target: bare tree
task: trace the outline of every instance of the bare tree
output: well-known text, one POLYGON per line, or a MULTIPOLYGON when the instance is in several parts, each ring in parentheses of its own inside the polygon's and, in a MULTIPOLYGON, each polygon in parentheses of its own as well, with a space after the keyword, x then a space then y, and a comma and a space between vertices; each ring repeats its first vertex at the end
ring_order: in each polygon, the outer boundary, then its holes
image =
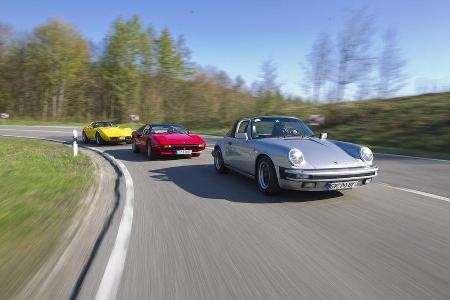
POLYGON ((278 66, 274 63, 272 59, 268 59, 262 63, 261 69, 261 73, 260 77, 261 79, 258 85, 258 92, 265 94, 275 94, 279 92, 281 84, 279 84, 277 80, 278 78, 278 66))
POLYGON ((351 12, 347 17, 344 23, 344 27, 342 31, 338 36, 337 46, 338 60, 336 83, 336 100, 344 99, 347 86, 350 84, 358 83, 359 79, 371 72, 374 59, 371 54, 372 39, 375 32, 372 16, 368 14, 366 9, 362 8, 351 12))
POLYGON ((400 49, 397 46, 396 30, 392 29, 387 29, 383 35, 383 49, 378 62, 378 73, 379 79, 377 88, 379 97, 386 98, 395 95, 400 89, 404 87, 406 77, 403 72, 403 69, 407 61, 401 57, 400 49))
POLYGON ((306 62, 302 65, 304 72, 304 79, 303 86, 308 94, 312 94, 312 98, 314 102, 320 102, 320 93, 322 88, 332 77, 332 72, 334 68, 333 52, 333 48, 331 40, 328 34, 322 32, 314 43, 310 52, 306 57, 306 62))

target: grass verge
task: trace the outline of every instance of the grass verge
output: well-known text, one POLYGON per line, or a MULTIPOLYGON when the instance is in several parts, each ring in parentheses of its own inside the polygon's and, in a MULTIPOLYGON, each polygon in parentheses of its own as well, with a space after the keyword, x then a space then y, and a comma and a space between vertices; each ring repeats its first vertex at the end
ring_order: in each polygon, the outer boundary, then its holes
POLYGON ((80 201, 88 191, 92 175, 91 160, 85 154, 74 158, 69 147, 63 145, 47 142, 0 137, 0 276, 0 290, 3 298, 10 298, 23 286, 40 267, 57 243, 59 237, 64 233, 79 205, 80 201))

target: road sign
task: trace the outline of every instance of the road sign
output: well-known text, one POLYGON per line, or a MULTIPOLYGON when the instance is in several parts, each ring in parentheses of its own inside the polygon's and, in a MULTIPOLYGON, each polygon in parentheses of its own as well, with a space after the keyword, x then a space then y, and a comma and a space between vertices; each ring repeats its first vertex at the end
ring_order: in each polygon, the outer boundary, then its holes
POLYGON ((7 113, 1 113, 0 117, 2 118, 0 119, 7 119, 11 116, 7 113))

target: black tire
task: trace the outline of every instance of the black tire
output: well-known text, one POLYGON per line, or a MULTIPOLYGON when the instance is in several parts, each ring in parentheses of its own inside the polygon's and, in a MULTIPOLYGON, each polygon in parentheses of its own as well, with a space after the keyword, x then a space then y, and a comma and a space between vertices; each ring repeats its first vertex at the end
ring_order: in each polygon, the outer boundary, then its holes
POLYGON ((214 166, 216 171, 220 174, 225 174, 229 173, 230 170, 225 166, 222 154, 220 148, 216 148, 214 151, 214 166))
POLYGON ((271 160, 267 157, 263 157, 258 160, 256 171, 256 178, 258 186, 261 192, 266 195, 275 195, 281 192, 281 189, 279 185, 277 176, 275 168, 271 160))
POLYGON ((98 132, 97 132, 95 136, 95 138, 96 144, 100 146, 105 144, 105 143, 103 139, 98 132))
POLYGON ((146 155, 148 160, 154 160, 156 159, 156 155, 154 153, 152 149, 151 144, 152 143, 148 142, 146 144, 146 155))
POLYGON ((135 139, 132 139, 132 150, 134 153, 138 153, 140 152, 138 147, 137 147, 135 139))
POLYGON ((200 155, 200 153, 196 153, 191 155, 193 156, 191 157, 199 157, 200 155))
POLYGON ((82 135, 82 141, 84 144, 88 144, 90 142, 88 138, 87 137, 87 136, 83 130, 82 135))

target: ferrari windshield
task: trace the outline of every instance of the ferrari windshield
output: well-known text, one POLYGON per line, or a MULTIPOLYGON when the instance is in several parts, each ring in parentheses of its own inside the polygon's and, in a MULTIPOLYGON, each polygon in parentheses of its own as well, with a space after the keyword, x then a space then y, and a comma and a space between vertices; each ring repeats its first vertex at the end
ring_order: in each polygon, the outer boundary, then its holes
POLYGON ((302 121, 298 119, 294 118, 278 117, 262 117, 253 119, 252 126, 252 139, 270 138, 274 138, 305 137, 310 137, 315 135, 310 128, 302 121))
POLYGON ((178 133, 185 134, 189 132, 184 128, 180 126, 176 125, 155 125, 151 127, 151 134, 171 134, 178 133))

